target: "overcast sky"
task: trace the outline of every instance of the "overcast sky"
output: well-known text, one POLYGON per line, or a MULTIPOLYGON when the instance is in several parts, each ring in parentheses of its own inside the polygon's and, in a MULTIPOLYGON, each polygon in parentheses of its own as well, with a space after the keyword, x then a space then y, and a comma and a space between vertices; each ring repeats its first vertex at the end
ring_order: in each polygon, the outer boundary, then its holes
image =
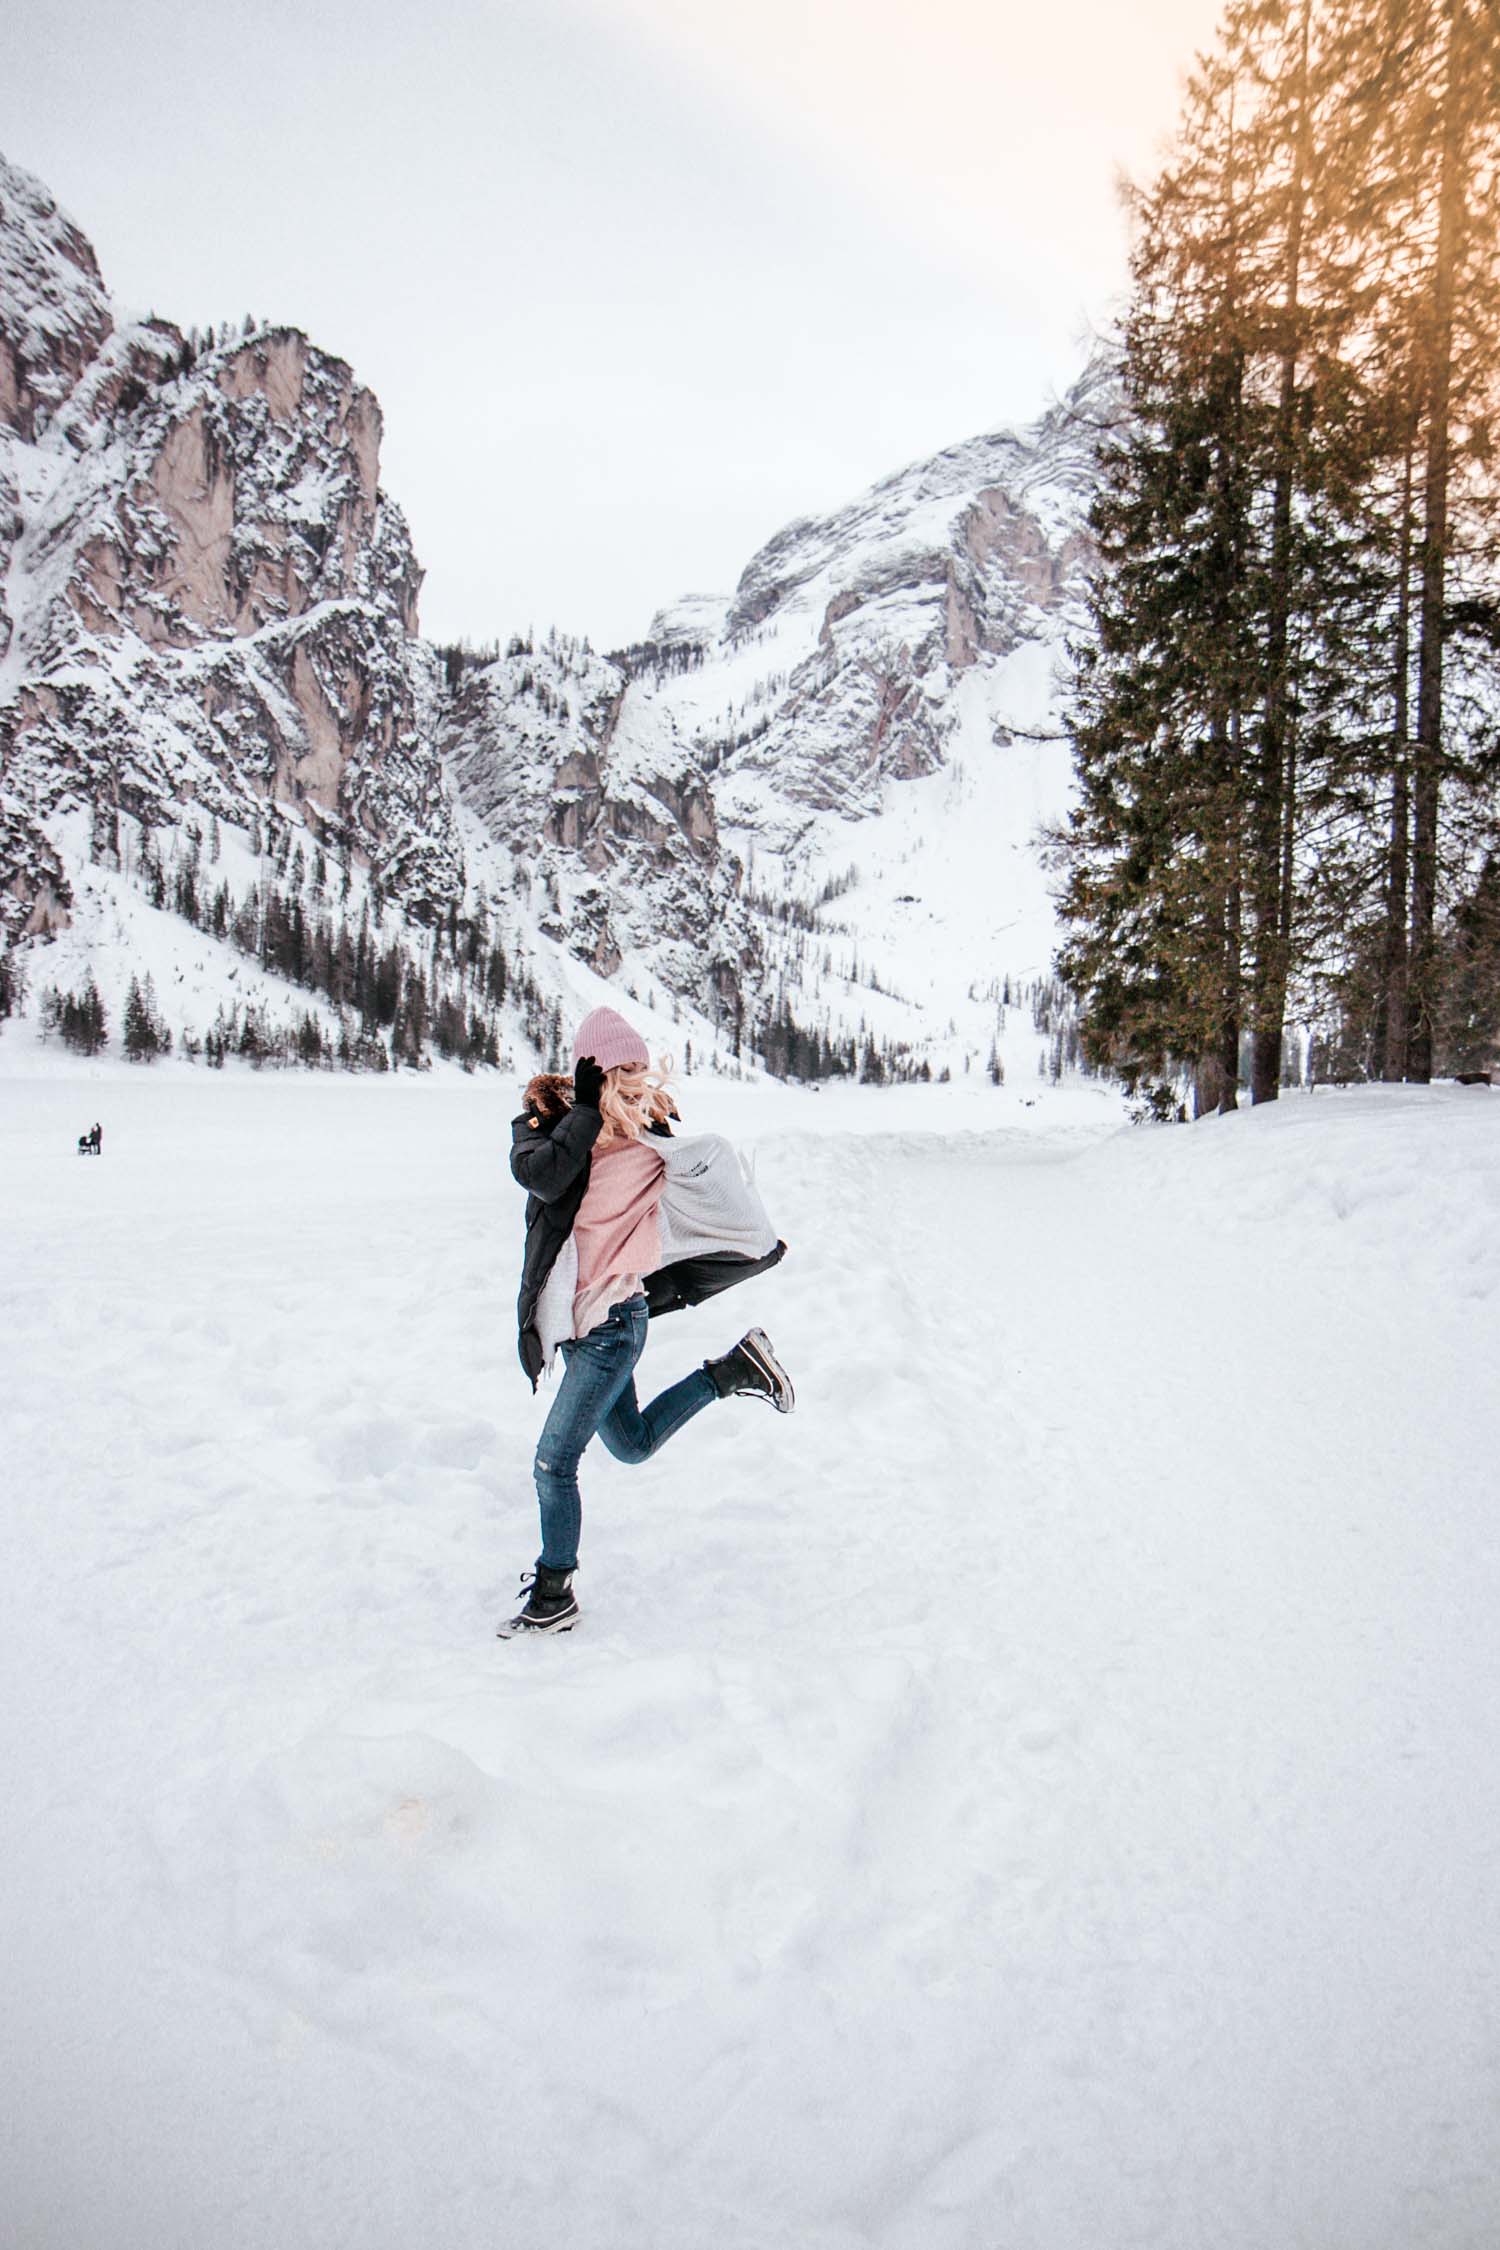
POLYGON ((352 363, 384 407, 383 484, 406 510, 425 572, 421 623, 435 637, 483 640, 555 621, 607 647, 643 634, 655 607, 683 592, 728 590, 755 548, 791 517, 836 505, 907 461, 979 432, 1030 419, 1073 374, 1125 280, 1125 237, 1114 194, 1120 168, 1146 173, 1174 121, 1184 70, 1213 33, 1219 0, 467 0, 35 1, 10 13, 0 94, 0 149, 42 177, 95 244, 108 285, 126 305, 201 326, 246 314, 294 323, 352 363))

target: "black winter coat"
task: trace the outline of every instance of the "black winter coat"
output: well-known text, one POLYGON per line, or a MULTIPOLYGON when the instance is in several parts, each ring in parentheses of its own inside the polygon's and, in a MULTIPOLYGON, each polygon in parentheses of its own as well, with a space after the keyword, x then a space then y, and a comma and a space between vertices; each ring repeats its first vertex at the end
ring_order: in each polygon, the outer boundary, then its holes
POLYGON ((549 1126, 525 1111, 513 1120, 510 1166, 514 1178, 527 1190, 524 1254, 518 1304, 518 1349, 521 1362, 535 1390, 546 1360, 535 1318, 538 1300, 564 1243, 571 1232, 590 1177, 592 1148, 602 1129, 602 1116, 597 1109, 578 1104, 549 1126))
MULTIPOLYGON (((518 1299, 518 1355, 535 1390, 546 1362, 536 1318, 538 1302, 561 1249, 571 1232, 589 1182, 592 1148, 603 1126, 600 1111, 577 1105, 550 1126, 524 1112, 512 1122, 513 1143, 510 1164, 513 1176, 528 1192, 521 1284, 518 1299)), ((756 1260, 728 1252, 680 1260, 645 1278, 650 1317, 695 1305, 777 1265, 787 1252, 781 1240, 769 1254, 756 1260)), ((670 1138, 670 1127, 660 1123, 651 1131, 670 1138)))

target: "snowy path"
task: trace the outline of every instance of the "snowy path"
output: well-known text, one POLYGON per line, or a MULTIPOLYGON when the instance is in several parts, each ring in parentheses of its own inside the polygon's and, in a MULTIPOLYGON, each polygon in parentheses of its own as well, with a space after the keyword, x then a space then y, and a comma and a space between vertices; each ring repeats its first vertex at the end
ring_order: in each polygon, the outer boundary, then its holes
POLYGON ((518 1197, 498 1170, 505 1101, 473 1090, 161 1079, 3 1084, 1 1663, 8 1806, 0 1895, 11 1963, 0 2069, 0 2240, 21 2250, 454 2250, 555 2240, 574 2250, 1488 2250, 1500 2229, 1500 1532, 1494 1511, 1500 1112, 1481 1094, 1320 1099, 1178 1135, 849 1131, 849 1106, 717 1093, 759 1145, 760 1183, 796 1254, 780 1276, 654 1336, 644 1371, 661 1382, 762 1318, 799 1381, 791 1424, 738 1401, 709 1414, 644 1471, 589 1460, 580 1631, 558 1643, 501 1647, 490 1628, 536 1541, 527 1467, 536 1424, 510 1340, 518 1197), (73 1158, 70 1136, 101 1114, 105 1160, 73 1158))

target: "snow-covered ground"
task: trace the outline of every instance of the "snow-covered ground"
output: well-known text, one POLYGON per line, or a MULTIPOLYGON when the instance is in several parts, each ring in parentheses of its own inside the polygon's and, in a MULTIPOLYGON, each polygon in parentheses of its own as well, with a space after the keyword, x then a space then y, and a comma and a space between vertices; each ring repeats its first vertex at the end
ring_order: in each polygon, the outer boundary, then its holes
POLYGON ((1500 1105, 1483 1091, 1325 1093, 1185 1130, 1126 1131, 1098 1088, 689 1089, 688 1116, 755 1145, 760 1187, 794 1253, 778 1274, 654 1334, 642 1375, 661 1383, 763 1319, 799 1383, 791 1422, 739 1400, 710 1411, 643 1470, 588 1459, 581 1628, 536 1646, 492 1638, 536 1535, 528 1462, 539 1415, 513 1358, 519 1199, 504 1170, 510 1089, 490 1081, 349 1081, 83 1066, 59 1058, 0 1080, 3 1828, 0 2239, 17 2250, 707 2250, 1488 2250, 1500 2233, 1500 1539, 1497 1523, 1500 1105), (97 1116, 103 1160, 72 1152, 97 1116))

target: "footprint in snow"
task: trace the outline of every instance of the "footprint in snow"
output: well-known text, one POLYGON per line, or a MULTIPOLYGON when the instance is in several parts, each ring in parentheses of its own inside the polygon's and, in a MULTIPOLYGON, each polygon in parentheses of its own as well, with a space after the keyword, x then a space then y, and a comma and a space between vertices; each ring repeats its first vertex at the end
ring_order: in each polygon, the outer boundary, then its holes
POLYGON ((448 1420, 431 1424, 417 1442, 414 1457, 419 1463, 458 1470, 474 1470, 492 1452, 497 1441, 495 1424, 487 1420, 475 1418, 448 1420))
POLYGON ((1062 1719, 1045 1712, 1037 1712, 1018 1722, 1013 1731, 1013 1739, 1017 1748, 1032 1754, 1041 1755, 1055 1748, 1069 1731, 1062 1719))

